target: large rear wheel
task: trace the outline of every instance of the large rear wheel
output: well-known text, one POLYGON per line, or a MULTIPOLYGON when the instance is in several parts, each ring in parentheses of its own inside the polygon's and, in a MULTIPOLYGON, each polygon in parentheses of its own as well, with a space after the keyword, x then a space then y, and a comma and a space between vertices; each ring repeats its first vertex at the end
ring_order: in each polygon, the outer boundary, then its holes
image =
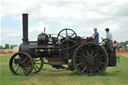
POLYGON ((86 74, 91 76, 96 75, 102 74, 104 72, 108 65, 108 56, 104 48, 99 45, 99 44, 91 42, 89 42, 84 44, 83 44, 78 47, 75 51, 73 57, 73 63, 76 70, 81 74, 86 74))

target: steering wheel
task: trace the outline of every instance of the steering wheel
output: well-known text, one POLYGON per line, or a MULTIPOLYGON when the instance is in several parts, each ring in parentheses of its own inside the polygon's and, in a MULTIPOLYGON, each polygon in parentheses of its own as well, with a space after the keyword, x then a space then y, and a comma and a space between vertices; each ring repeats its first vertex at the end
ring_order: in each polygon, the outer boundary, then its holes
POLYGON ((75 43, 76 43, 75 39, 77 36, 76 32, 73 30, 69 28, 66 28, 62 30, 58 33, 57 40, 58 38, 58 43, 59 43, 61 48, 65 48, 68 49, 72 48, 75 43))

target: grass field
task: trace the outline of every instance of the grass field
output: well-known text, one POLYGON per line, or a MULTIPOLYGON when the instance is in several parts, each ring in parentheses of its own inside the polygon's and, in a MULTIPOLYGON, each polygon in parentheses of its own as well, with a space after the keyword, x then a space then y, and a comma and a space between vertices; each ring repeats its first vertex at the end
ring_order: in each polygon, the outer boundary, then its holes
POLYGON ((90 76, 82 75, 84 76, 79 75, 75 72, 68 71, 62 70, 57 70, 47 65, 44 65, 44 67, 41 72, 40 72, 37 74, 32 74, 28 76, 16 76, 11 73, 9 69, 9 65, 8 65, 11 54, 0 54, 0 85, 128 85, 128 54, 118 54, 116 55, 120 56, 120 60, 117 66, 115 67, 108 67, 104 74, 97 76, 90 76))

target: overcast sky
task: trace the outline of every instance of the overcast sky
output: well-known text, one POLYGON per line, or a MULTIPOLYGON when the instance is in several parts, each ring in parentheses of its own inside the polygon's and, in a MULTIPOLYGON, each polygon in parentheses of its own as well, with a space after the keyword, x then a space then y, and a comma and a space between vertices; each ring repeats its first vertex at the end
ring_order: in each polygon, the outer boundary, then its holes
POLYGON ((22 43, 22 13, 28 13, 29 15, 29 40, 37 40, 37 35, 43 31, 43 27, 45 26, 47 27, 46 32, 50 34, 56 34, 61 30, 64 28, 70 28, 74 30, 75 30, 78 35, 87 37, 93 34, 93 28, 95 27, 97 28, 100 35, 100 38, 106 36, 106 34, 104 30, 107 26, 110 30, 113 36, 113 39, 118 41, 119 42, 128 40, 128 0, 113 0, 115 1, 109 0, 95 0, 75 1, 77 0, 67 1, 63 0, 59 1, 54 1, 32 0, 2 0, 1 3, 1 10, 0 17, 1 15, 0 21, 1 25, 0 30, 1 34, 0 39, 0 44, 4 45, 5 43, 14 44, 18 44, 22 43))

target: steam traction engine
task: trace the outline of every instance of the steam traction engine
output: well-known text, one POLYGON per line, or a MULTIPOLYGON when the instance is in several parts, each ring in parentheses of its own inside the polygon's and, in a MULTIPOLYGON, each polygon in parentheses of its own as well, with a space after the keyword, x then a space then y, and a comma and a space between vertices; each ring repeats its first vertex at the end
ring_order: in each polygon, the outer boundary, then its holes
POLYGON ((40 33, 38 36, 37 41, 28 41, 28 14, 23 14, 23 42, 20 46, 19 48, 19 52, 13 55, 10 60, 9 65, 11 72, 16 75, 25 74, 23 75, 28 75, 32 72, 34 73, 38 73, 42 68, 44 64, 48 64, 57 69, 65 69, 73 71, 75 70, 79 73, 81 74, 94 75, 98 75, 103 73, 107 67, 108 66, 115 66, 116 64, 116 57, 114 52, 110 52, 108 48, 105 44, 103 45, 98 44, 93 42, 93 39, 84 39, 79 36, 77 36, 76 32, 71 29, 67 28, 66 28, 62 30, 58 33, 57 37, 54 37, 50 34, 46 34, 44 30, 44 33, 40 33), (67 65, 67 67, 64 67, 64 65, 67 65))

